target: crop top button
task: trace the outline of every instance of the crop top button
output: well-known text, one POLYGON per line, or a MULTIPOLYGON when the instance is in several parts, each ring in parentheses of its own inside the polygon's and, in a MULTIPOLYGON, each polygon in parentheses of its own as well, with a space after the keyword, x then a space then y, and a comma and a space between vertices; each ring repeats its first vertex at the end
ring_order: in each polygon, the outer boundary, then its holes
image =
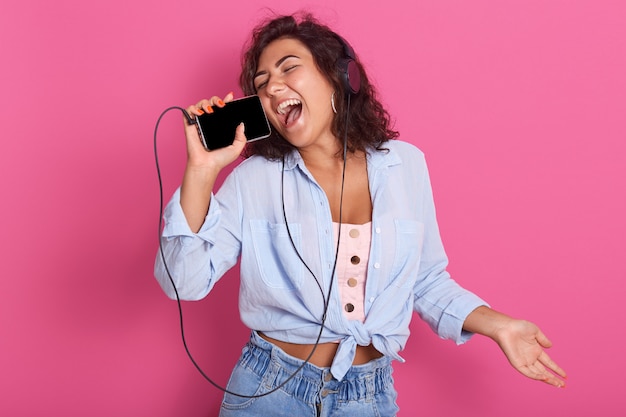
POLYGON ((355 308, 353 304, 349 303, 348 302, 345 306, 345 308, 346 312, 350 313, 354 311, 355 308))
POLYGON ((359 230, 357 229, 351 229, 349 232, 349 236, 353 238, 358 238, 360 234, 359 230))
POLYGON ((360 263, 360 259, 359 257, 355 255, 356 256, 352 256, 350 260, 353 265, 358 265, 360 263))
POLYGON ((349 278, 347 281, 348 286, 351 287, 356 287, 358 282, 357 279, 353 278, 349 278))

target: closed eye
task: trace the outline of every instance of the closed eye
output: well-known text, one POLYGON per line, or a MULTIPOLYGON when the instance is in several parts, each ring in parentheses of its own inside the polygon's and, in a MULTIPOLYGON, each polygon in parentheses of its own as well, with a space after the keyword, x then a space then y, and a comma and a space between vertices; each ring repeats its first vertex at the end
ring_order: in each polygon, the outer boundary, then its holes
MULTIPOLYGON (((291 65, 285 64, 285 61, 292 60, 290 59, 295 59, 299 60, 300 58, 294 55, 285 55, 275 63, 275 68, 280 68, 282 64, 284 68, 283 73, 287 73, 301 65, 295 64, 291 65)), ((255 88, 257 91, 266 87, 269 78, 258 84, 255 88)), ((263 70, 256 73, 254 79, 261 76, 269 76, 267 71, 263 70)))
POLYGON ((264 81, 262 82, 256 86, 255 85, 255 89, 257 90, 258 93, 258 91, 266 86, 268 82, 266 81, 264 81))
MULTIPOLYGON (((267 86, 268 82, 268 80, 264 80, 254 87, 257 91, 257 92, 267 86)), ((287 73, 290 72, 300 66, 298 65, 291 65, 289 66, 288 66, 283 69, 283 73, 287 73)))

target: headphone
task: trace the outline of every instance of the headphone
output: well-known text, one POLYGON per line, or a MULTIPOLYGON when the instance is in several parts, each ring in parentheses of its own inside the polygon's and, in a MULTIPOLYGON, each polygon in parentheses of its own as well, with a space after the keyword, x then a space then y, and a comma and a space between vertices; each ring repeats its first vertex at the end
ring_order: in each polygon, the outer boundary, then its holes
POLYGON ((337 34, 335 34, 336 37, 343 49, 344 57, 338 59, 337 66, 338 66, 339 76, 342 82, 347 95, 356 95, 360 91, 361 83, 361 75, 356 60, 356 56, 353 49, 350 45, 344 38, 337 34))

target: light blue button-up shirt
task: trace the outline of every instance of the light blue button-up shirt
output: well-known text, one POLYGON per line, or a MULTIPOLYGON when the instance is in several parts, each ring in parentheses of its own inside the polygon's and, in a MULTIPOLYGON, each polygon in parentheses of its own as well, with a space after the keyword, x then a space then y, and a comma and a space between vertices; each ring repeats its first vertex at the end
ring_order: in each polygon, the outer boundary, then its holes
MULTIPOLYGON (((298 152, 285 157, 285 164, 256 156, 245 160, 235 168, 212 199, 204 224, 197 234, 190 230, 181 208, 178 189, 166 208, 162 244, 167 264, 181 299, 193 300, 204 298, 221 277, 240 259, 240 290, 239 307, 244 324, 273 338, 293 343, 313 344, 319 332, 325 301, 316 280, 326 293, 331 280, 336 246, 329 203, 323 190, 308 170, 298 152), (281 178, 284 174, 284 208, 288 223, 289 233, 285 225, 281 193, 281 178), (302 259, 295 253, 294 244, 302 259)), ((373 344, 381 353, 402 361, 398 353, 406 344, 413 310, 441 337, 464 343, 471 335, 462 330, 463 321, 472 310, 486 303, 474 294, 460 287, 446 271, 447 258, 440 238, 427 168, 422 152, 407 142, 393 140, 383 144, 389 151, 368 151, 367 162, 370 192, 373 204, 371 245, 365 293, 365 321, 348 320, 343 313, 338 288, 334 279, 325 326, 320 342, 341 341, 331 368, 332 375, 341 380, 353 362, 356 346, 373 344)), ((155 266, 155 275, 169 298, 175 295, 159 254, 155 266)))

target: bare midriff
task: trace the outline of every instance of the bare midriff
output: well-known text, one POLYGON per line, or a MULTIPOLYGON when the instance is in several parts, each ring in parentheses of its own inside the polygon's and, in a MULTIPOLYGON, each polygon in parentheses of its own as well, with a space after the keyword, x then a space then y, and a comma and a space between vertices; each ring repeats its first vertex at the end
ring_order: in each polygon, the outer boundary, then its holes
MULTIPOLYGON (((297 344, 281 341, 270 337, 260 332, 258 334, 264 339, 278 347, 286 353, 301 360, 306 360, 311 353, 315 345, 311 344, 297 344)), ((335 356, 339 343, 322 343, 318 344, 313 354, 309 360, 310 363, 319 367, 330 367, 335 356)), ((365 346, 357 345, 355 357, 353 361, 353 365, 361 365, 383 356, 383 355, 371 345, 365 346)))

